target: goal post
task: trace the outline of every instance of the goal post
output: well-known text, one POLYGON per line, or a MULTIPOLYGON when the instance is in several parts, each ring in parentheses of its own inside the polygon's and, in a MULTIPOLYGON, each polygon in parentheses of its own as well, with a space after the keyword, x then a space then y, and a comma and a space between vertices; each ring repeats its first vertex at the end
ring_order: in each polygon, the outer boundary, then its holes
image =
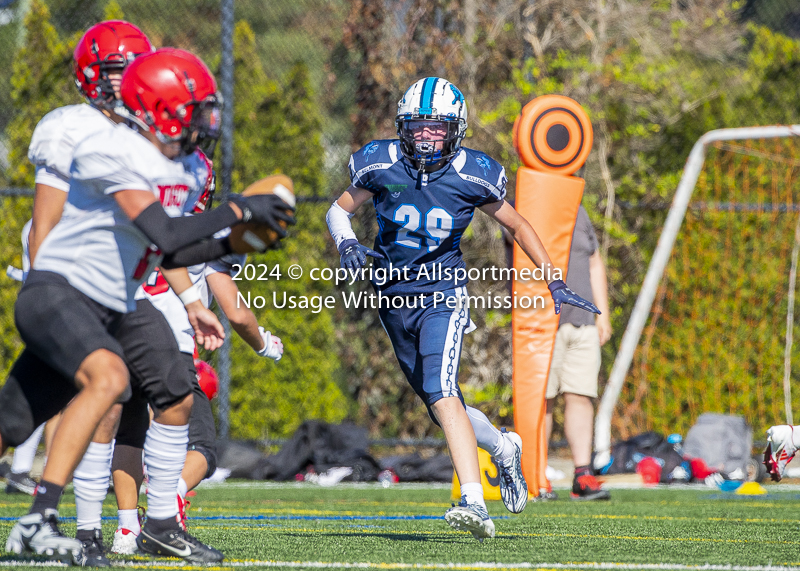
MULTIPOLYGON (((733 141, 771 140, 800 136, 800 125, 721 129, 708 132, 697 141, 690 153, 661 234, 627 325, 595 418, 595 468, 600 469, 610 462, 612 420, 621 392, 641 339, 643 331, 651 314, 656 297, 663 282, 665 270, 672 256, 674 247, 685 218, 710 146, 733 141)), ((779 365, 788 369, 792 327, 788 325, 786 335, 786 355, 779 365)), ((792 250, 792 287, 797 263, 797 243, 792 250)), ((789 291, 789 312, 793 313, 794 292, 789 291)), ((740 204, 726 204, 720 209, 739 209, 740 204)), ((787 375, 783 375, 781 386, 788 388, 787 375)), ((796 230, 792 224, 793 235, 800 238, 800 226, 796 230)), ((799 199, 790 209, 800 206, 799 199)), ((787 402, 785 409, 790 412, 791 408, 787 402)), ((718 179, 726 178, 724 172, 718 179)), ((790 273, 788 266, 785 273, 790 273)))

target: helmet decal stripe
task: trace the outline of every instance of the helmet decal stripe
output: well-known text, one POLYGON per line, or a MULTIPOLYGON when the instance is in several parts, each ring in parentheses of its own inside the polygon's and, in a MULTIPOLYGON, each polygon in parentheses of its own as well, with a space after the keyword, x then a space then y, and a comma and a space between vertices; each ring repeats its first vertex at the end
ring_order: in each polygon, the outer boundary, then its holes
MULTIPOLYGON (((429 109, 432 107, 433 99, 433 95, 438 78, 430 77, 425 79, 423 86, 420 107, 420 113, 423 114, 423 109, 429 109)), ((431 114, 429 110, 427 114, 431 114)))

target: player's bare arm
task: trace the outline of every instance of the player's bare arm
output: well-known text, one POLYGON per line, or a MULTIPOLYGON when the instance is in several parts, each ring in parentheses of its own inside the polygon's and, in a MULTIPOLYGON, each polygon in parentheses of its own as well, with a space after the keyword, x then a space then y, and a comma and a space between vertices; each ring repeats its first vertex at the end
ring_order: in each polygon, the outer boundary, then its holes
MULTIPOLYGON (((540 268, 553 270, 555 268, 538 236, 535 231, 525 218, 520 215, 507 201, 503 200, 481 207, 483 211, 501 224, 509 233, 533 262, 540 268)), ((554 301, 554 310, 556 314, 560 314, 561 304, 566 303, 594 313, 600 313, 596 306, 571 291, 562 279, 553 279, 554 272, 545 270, 545 278, 554 301)))
POLYGON ((206 276, 206 279, 210 290, 223 312, 230 322, 233 329, 244 341, 256 351, 261 350, 264 346, 264 342, 259 332, 259 324, 253 312, 243 304, 237 306, 236 300, 239 292, 237 285, 227 273, 217 272, 206 276))
POLYGON ((260 356, 275 360, 277 363, 282 357, 284 348, 280 338, 259 326, 256 317, 251 310, 244 306, 239 306, 236 302, 239 291, 230 274, 223 272, 217 272, 206 275, 206 280, 209 288, 234 329, 251 348, 260 356))
POLYGON ((372 198, 373 194, 367 190, 355 187, 351 185, 344 192, 336 202, 340 207, 352 215, 366 202, 372 198))
POLYGON ((193 284, 186 268, 177 268, 173 269, 162 269, 162 274, 167 282, 184 304, 190 323, 194 329, 196 342, 207 350, 214 351, 223 345, 225 335, 223 327, 214 313, 204 306, 194 284, 193 284))
POLYGON ((45 184, 37 183, 35 189, 33 212, 29 240, 29 257, 32 265, 40 246, 44 239, 60 220, 68 194, 61 190, 45 184))
MULTIPOLYGON (((504 227, 510 235, 520 246, 537 267, 551 271, 554 267, 541 241, 530 223, 522 216, 504 199, 481 207, 482 211, 494 219, 504 227)), ((550 277, 553 272, 545 270, 545 274, 548 284, 553 281, 550 277)))

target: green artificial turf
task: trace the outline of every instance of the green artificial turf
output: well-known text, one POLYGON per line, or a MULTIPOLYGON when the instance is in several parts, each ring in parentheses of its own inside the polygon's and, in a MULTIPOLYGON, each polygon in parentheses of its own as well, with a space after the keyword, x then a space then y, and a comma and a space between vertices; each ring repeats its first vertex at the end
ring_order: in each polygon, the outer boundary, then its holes
MULTIPOLYGON (((361 569, 472 569, 587 568, 648 569, 653 564, 675 569, 706 565, 758 571, 800 565, 800 491, 771 485, 767 496, 743 497, 706 488, 678 489, 613 490, 611 502, 571 502, 563 491, 559 500, 546 503, 530 503, 522 515, 510 515, 499 501, 488 502, 497 530, 497 538, 479 543, 468 534, 452 531, 441 517, 450 504, 449 487, 397 486, 386 489, 373 485, 324 488, 310 484, 274 486, 235 484, 199 488, 189 511, 191 533, 224 552, 228 560, 218 568, 277 569, 332 568, 361 569), (424 515, 435 519, 410 519, 424 515)), ((16 517, 28 511, 27 496, 0 496, 0 539, 3 545, 16 517)), ((134 568, 175 568, 178 560, 113 556, 112 562, 134 568)), ((0 568, 28 569, 16 557, 0 556, 0 568)), ((75 516, 74 497, 68 493, 62 501, 61 516, 75 516)), ((104 515, 113 517, 116 513, 113 495, 106 500, 104 515)), ((109 544, 116 520, 104 520, 104 531, 109 544)), ((66 533, 75 534, 73 519, 62 524, 66 533)))

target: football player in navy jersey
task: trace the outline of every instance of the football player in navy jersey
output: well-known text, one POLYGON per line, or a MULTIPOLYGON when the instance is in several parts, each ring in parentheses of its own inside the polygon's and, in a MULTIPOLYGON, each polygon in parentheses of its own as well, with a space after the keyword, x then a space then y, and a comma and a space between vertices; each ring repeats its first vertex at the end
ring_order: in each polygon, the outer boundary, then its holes
MULTIPOLYGON (((485 508, 476 447, 489 451, 500 468, 500 488, 505 506, 514 513, 522 512, 527 501, 527 487, 521 469, 521 438, 516 433, 497 430, 483 413, 465 405, 457 380, 463 335, 473 328, 464 298, 467 281, 460 241, 478 207, 508 230, 531 260, 549 276, 555 273, 547 253, 532 226, 505 201, 506 174, 503 167, 484 153, 460 146, 467 129, 467 105, 461 92, 447 80, 430 76, 414 83, 399 100, 396 120, 398 139, 372 141, 351 156, 349 166, 351 185, 333 204, 327 214, 327 223, 341 255, 341 266, 353 272, 361 271, 368 255, 375 258, 374 267, 384 269, 386 278, 372 281, 379 294, 379 314, 407 380, 426 404, 431 417, 443 430, 461 486, 461 502, 446 512, 445 519, 455 529, 469 531, 479 540, 494 536, 494 525, 485 508), (369 199, 375 208, 379 230, 372 250, 359 243, 349 219, 369 199)), ((562 280, 547 280, 557 314, 563 302, 597 312, 597 308, 568 289, 562 280)))

